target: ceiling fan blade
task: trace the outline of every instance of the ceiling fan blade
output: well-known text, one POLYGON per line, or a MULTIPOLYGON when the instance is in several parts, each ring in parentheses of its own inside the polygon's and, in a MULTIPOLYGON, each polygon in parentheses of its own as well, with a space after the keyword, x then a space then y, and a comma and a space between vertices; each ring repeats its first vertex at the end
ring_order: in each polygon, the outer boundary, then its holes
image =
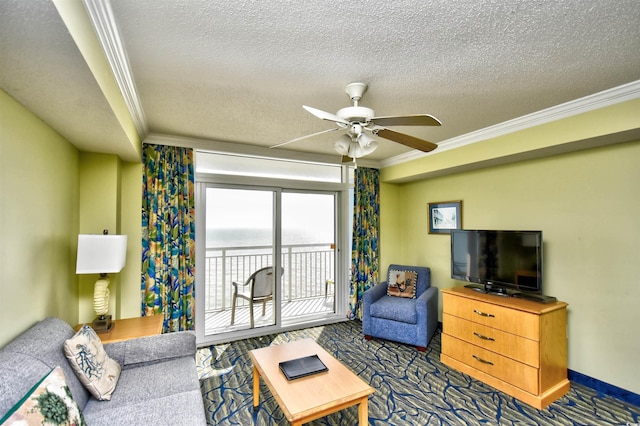
POLYGON ((344 155, 343 154, 341 163, 350 163, 354 162, 354 159, 346 155, 344 155))
POLYGON ((417 115, 397 116, 374 117, 370 120, 375 124, 381 126, 440 126, 441 122, 434 116, 427 114, 415 114, 417 115))
POLYGON ((379 129, 373 132, 378 136, 398 143, 399 143, 412 148, 420 150, 424 152, 429 152, 437 148, 436 144, 405 134, 386 129, 382 128, 384 129, 379 129))
POLYGON ((316 136, 322 134, 345 129, 338 128, 335 128, 331 129, 325 130, 311 134, 310 134, 293 139, 276 145, 270 146, 270 148, 275 148, 283 146, 292 143, 305 139, 316 136))
POLYGON ((312 114, 321 119, 338 123, 346 125, 350 125, 350 122, 343 119, 334 114, 311 107, 304 105, 303 104, 303 108, 312 114))

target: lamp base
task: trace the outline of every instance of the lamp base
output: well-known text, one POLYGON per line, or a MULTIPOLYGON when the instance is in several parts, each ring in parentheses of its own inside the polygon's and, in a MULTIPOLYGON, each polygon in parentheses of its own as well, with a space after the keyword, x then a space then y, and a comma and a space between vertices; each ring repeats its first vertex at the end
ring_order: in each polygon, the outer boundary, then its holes
POLYGON ((98 333, 106 333, 110 331, 113 325, 112 319, 112 315, 105 315, 103 316, 99 316, 95 318, 92 324, 92 328, 98 333))

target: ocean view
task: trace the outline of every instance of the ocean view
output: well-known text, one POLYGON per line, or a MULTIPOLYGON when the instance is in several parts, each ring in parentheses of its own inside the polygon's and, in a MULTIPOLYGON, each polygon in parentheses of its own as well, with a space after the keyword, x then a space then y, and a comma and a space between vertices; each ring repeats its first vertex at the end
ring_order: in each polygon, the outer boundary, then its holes
MULTIPOLYGON (((207 249, 223 248, 230 247, 244 247, 269 246, 273 244, 273 237, 271 229, 261 228, 208 228, 206 235, 207 240, 206 245, 207 249)), ((323 230, 310 228, 312 229, 288 229, 283 231, 283 245, 318 244, 330 244, 334 243, 334 238, 331 232, 327 232, 323 230)))

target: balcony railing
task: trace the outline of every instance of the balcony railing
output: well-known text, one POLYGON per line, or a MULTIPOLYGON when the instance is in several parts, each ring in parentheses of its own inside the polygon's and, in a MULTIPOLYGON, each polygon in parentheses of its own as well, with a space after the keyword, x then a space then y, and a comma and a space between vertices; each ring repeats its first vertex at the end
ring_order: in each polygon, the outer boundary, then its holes
MULTIPOLYGON (((231 308, 233 289, 232 282, 243 284, 251 274, 262 267, 273 266, 273 246, 252 246, 250 247, 232 247, 210 248, 206 249, 205 281, 206 289, 205 308, 206 312, 220 311, 231 308)), ((335 263, 335 252, 333 243, 316 243, 310 244, 282 245, 281 261, 284 272, 282 279, 282 302, 311 298, 325 295, 325 284, 327 279, 334 279, 335 263)), ((239 299, 238 306, 243 306, 240 302, 245 300, 239 299)))

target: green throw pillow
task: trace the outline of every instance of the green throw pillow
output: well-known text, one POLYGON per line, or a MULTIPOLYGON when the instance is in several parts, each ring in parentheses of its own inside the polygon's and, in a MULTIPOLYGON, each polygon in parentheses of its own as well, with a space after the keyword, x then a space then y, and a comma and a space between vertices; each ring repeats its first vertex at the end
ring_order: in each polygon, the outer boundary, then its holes
POLYGON ((390 296, 409 298, 416 298, 417 271, 408 271, 390 270, 389 272, 387 294, 390 296))
POLYGON ((50 373, 37 383, 5 417, 0 420, 1 426, 18 425, 22 426, 29 425, 56 425, 73 426, 86 425, 84 418, 80 409, 73 399, 71 392, 66 383, 63 371, 58 365, 50 373))

